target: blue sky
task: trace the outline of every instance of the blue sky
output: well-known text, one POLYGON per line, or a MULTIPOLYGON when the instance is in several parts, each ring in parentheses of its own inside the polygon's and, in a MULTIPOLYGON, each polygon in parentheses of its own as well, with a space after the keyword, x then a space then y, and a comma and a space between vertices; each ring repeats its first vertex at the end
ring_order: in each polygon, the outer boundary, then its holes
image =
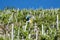
POLYGON ((13 7, 22 9, 26 8, 27 9, 34 8, 32 9, 43 8, 60 8, 60 0, 0 0, 0 9, 4 9, 6 7, 13 7))

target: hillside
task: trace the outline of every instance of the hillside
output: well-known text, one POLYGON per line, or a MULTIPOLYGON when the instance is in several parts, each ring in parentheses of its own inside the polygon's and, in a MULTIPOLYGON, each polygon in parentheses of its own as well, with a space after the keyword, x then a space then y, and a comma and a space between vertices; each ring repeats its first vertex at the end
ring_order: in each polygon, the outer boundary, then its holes
POLYGON ((24 10, 14 9, 14 8, 13 9, 4 9, 4 10, 0 10, 0 28, 1 30, 0 30, 0 33, 2 31, 2 33, 0 35, 1 35, 1 38, 3 36, 3 38, 5 40, 6 38, 7 40, 11 40, 12 39, 13 40, 14 39, 14 40, 23 40, 24 39, 24 40, 60 40, 60 9, 37 9, 37 10, 33 10, 33 9, 27 10, 27 9, 23 9, 24 10), (26 20, 26 16, 30 15, 35 18, 31 18, 32 20, 31 20, 32 22, 30 23, 30 22, 27 22, 27 20, 26 20), (14 37, 13 36, 14 35, 14 37), (3 34, 3 35, 2 34, 3 34), (12 36, 11 35, 12 35, 12 36), (12 37, 12 38, 11 38, 12 37))

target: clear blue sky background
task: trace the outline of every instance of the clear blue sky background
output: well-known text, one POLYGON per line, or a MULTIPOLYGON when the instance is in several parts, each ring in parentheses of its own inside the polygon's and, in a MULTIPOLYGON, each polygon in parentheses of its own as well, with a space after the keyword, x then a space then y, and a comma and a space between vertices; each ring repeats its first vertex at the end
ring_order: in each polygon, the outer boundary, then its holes
POLYGON ((0 9, 3 9, 8 6, 9 7, 13 7, 22 9, 27 8, 25 9, 34 8, 32 9, 41 8, 39 7, 44 8, 60 8, 60 0, 0 0, 0 9))

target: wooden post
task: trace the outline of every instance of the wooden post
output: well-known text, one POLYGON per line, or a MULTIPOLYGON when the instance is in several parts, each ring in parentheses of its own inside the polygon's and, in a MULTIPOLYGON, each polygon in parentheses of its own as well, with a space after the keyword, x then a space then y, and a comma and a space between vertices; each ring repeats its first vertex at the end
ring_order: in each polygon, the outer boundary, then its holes
POLYGON ((24 40, 23 36, 22 35, 22 40, 24 40))
POLYGON ((42 23, 42 36, 44 34, 43 25, 42 23))
POLYGON ((12 39, 11 40, 15 39, 14 38, 13 32, 15 32, 13 30, 14 24, 12 24, 12 30, 11 35, 12 39))
POLYGON ((59 24, 58 21, 59 23, 58 16, 57 14, 57 30, 59 30, 59 24))
POLYGON ((36 39, 34 40, 38 40, 38 29, 36 24, 35 22, 35 26, 34 30, 36 33, 36 39))
POLYGON ((43 11, 43 18, 44 16, 44 9, 43 11))
POLYGON ((8 25, 12 19, 13 21, 13 13, 12 13, 10 19, 9 17, 8 25))
POLYGON ((53 23, 53 29, 54 27, 54 21, 53 23))
POLYGON ((26 31, 27 26, 28 22, 26 20, 25 30, 23 31, 26 31))
POLYGON ((19 32, 20 28, 18 26, 18 40, 19 40, 19 32))
POLYGON ((36 30, 36 40, 38 40, 38 30, 36 30))
POLYGON ((30 39, 31 38, 31 34, 29 34, 28 38, 30 39))

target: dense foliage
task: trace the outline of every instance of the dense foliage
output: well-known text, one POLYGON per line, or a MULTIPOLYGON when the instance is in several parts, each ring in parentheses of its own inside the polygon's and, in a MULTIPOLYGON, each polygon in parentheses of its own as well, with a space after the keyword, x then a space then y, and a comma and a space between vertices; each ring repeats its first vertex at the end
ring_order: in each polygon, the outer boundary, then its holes
POLYGON ((32 10, 31 8, 30 10, 24 9, 23 10, 19 10, 19 9, 5 9, 5 10, 0 11, 0 29, 4 30, 2 31, 3 33, 1 35, 3 34, 3 36, 5 35, 6 37, 3 37, 3 39, 2 38, 0 38, 2 40, 7 38, 9 40, 9 39, 11 40, 11 30, 12 30, 12 25, 11 24, 14 24, 14 40, 17 40, 19 39, 22 40, 25 39, 25 40, 33 40, 36 39, 36 40, 60 40, 60 9, 38 9, 38 10, 32 10), (27 24, 27 27, 25 32, 25 25, 26 25, 26 17, 27 15, 33 15, 35 19, 34 18, 32 23, 29 23, 27 24), (45 28, 43 29, 44 30, 44 34, 42 34, 42 25, 43 25, 43 28, 45 28), (57 23, 57 15, 58 15, 58 23, 57 23), (57 26, 57 25, 59 25, 57 26), (36 33, 38 33, 36 34, 36 33), (8 35, 8 34, 10 34, 8 35), (58 28, 57 28, 58 27, 58 28), (36 29, 36 30, 35 30, 36 29), (37 34, 38 34, 38 35, 37 34), (30 35, 30 36, 29 36, 30 35), (30 38, 29 38, 30 37, 30 38))

